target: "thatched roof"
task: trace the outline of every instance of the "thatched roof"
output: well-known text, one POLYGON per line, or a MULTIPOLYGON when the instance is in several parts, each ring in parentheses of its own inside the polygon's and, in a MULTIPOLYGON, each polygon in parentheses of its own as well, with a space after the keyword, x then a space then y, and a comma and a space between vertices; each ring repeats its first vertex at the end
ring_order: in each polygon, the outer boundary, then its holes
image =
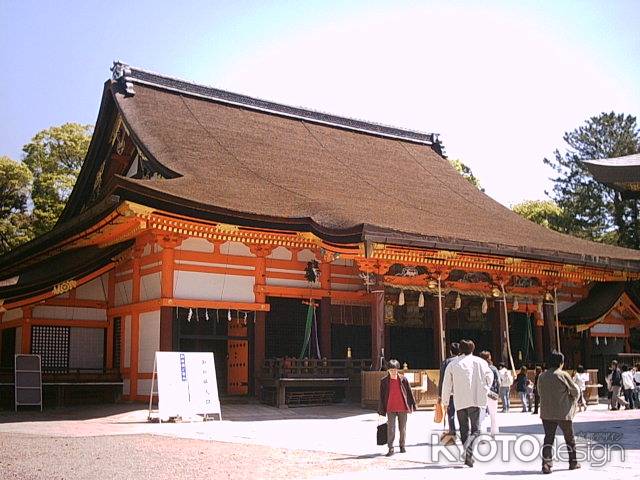
POLYGON ((311 231, 332 242, 372 240, 394 244, 503 255, 639 271, 639 251, 590 242, 561 234, 528 221, 481 192, 455 171, 443 155, 435 136, 272 103, 119 65, 118 79, 107 82, 96 133, 96 138, 70 201, 61 223, 79 213, 95 182, 108 123, 118 111, 135 141, 151 162, 162 167, 163 178, 147 179, 119 178, 111 192, 157 208, 235 224, 311 231))

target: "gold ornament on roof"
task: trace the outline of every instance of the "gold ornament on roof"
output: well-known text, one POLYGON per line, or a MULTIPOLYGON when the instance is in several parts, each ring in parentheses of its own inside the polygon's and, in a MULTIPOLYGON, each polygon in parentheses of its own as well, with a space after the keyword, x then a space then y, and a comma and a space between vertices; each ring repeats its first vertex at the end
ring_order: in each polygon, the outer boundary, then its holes
POLYGON ((78 283, 74 280, 67 280, 65 281, 60 283, 54 286, 52 292, 55 295, 60 295, 76 288, 78 283))

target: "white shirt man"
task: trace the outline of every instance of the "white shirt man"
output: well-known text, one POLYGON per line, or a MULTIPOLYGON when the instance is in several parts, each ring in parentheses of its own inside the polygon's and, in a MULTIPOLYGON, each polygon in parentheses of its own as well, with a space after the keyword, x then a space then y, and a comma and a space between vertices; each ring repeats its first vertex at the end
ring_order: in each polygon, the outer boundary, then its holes
POLYGON ((509 412, 510 407, 510 389, 513 382, 513 377, 511 371, 507 369, 503 364, 498 370, 500 386, 499 391, 499 395, 502 402, 502 409, 503 413, 509 412))
POLYGON ((622 378, 623 390, 632 390, 635 388, 634 379, 634 375, 632 370, 628 370, 623 372, 622 373, 622 378))
POLYGON ((499 369, 499 373, 500 387, 503 387, 510 388, 513 383, 513 377, 511 371, 509 370, 504 366, 503 366, 499 369))
POLYGON ((460 345, 461 355, 453 360, 446 368, 442 390, 442 399, 445 409, 452 394, 460 427, 460 438, 466 448, 465 455, 465 462, 468 466, 473 467, 473 443, 479 432, 479 423, 480 409, 487 406, 488 393, 493 382, 493 373, 486 361, 479 357, 472 355, 475 345, 471 340, 461 340, 460 345))

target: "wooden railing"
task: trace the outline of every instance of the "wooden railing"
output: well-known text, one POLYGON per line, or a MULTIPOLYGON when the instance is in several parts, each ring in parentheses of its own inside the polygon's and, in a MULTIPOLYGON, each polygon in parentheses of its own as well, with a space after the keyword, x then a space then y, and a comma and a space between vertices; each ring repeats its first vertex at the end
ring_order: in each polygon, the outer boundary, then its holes
POLYGON ((304 359, 278 358, 276 359, 268 359, 264 361, 262 372, 262 378, 276 380, 288 378, 346 378, 359 377, 361 371, 370 369, 371 360, 367 359, 304 359))

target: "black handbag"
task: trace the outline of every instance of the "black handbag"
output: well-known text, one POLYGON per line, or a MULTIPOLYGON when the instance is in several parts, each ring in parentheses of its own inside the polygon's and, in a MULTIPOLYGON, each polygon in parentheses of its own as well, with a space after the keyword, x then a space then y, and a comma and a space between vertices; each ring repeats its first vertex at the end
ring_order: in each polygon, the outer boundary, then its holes
POLYGON ((387 444, 387 424, 386 422, 377 426, 377 445, 383 445, 387 444))

